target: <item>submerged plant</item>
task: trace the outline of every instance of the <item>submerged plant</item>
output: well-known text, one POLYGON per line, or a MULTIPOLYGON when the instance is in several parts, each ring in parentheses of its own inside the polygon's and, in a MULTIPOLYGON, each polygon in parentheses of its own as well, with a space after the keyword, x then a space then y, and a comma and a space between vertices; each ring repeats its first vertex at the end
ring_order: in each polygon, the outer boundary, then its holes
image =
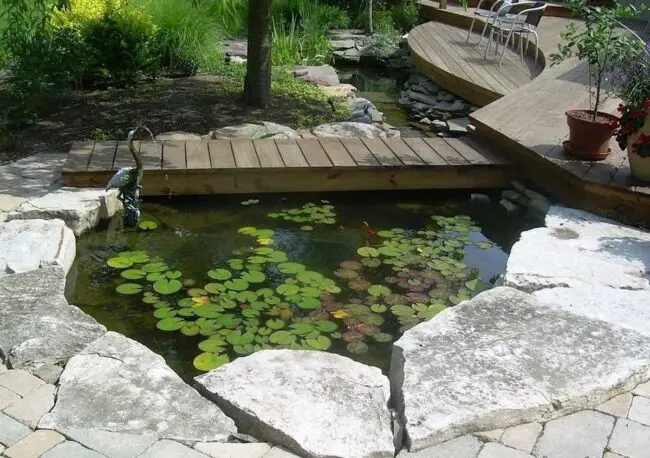
MULTIPOLYGON (((288 209, 277 212, 270 213, 266 216, 273 219, 281 219, 287 221, 291 221, 299 223, 305 223, 326 224, 331 225, 336 223, 336 214, 334 211, 334 206, 330 204, 325 204, 320 206, 313 203, 308 203, 299 208, 288 209)), ((314 229, 310 226, 302 226, 301 229, 309 231, 314 229)))

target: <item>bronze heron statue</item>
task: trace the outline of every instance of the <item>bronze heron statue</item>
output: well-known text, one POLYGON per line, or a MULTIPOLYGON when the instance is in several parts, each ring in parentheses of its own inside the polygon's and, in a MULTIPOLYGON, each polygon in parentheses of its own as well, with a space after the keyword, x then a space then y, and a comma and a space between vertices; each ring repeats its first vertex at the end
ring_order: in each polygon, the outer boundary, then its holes
POLYGON ((147 127, 140 125, 129 132, 127 137, 129 150, 135 162, 135 166, 131 167, 124 167, 119 169, 108 182, 105 190, 115 189, 119 190, 117 198, 122 202, 124 211, 124 223, 125 227, 134 227, 138 225, 140 215, 139 204, 140 202, 141 182, 143 175, 143 166, 139 150, 135 150, 134 141, 136 136, 141 129, 146 131, 150 134, 151 138, 155 141, 153 134, 147 127))

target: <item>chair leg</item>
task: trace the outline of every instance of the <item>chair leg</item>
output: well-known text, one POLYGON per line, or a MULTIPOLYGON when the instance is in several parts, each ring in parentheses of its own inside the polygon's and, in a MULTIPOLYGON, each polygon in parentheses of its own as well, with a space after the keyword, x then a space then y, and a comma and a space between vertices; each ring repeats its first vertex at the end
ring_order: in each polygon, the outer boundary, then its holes
POLYGON ((519 37, 520 51, 520 61, 523 62, 524 60, 524 54, 523 37, 523 33, 520 33, 519 37))
POLYGON ((469 43, 472 31, 476 20, 476 16, 475 15, 471 23, 468 33, 466 41, 466 43, 469 43))
POLYGON ((490 17, 487 17, 481 35, 481 37, 477 45, 477 48, 481 48, 480 47, 484 38, 490 21, 490 17))
POLYGON ((538 59, 539 50, 538 43, 538 36, 535 30, 533 32, 535 39, 535 65, 537 65, 538 59))
MULTIPOLYGON (((508 48, 507 47, 504 47, 499 63, 499 67, 501 66, 505 56, 505 54, 508 48)), ((511 26, 507 39, 507 42, 509 42, 512 36, 514 26, 511 26)))
POLYGON ((487 59, 487 57, 489 50, 490 49, 494 33, 494 29, 493 27, 490 31, 489 38, 488 36, 488 41, 484 55, 484 59, 487 59))

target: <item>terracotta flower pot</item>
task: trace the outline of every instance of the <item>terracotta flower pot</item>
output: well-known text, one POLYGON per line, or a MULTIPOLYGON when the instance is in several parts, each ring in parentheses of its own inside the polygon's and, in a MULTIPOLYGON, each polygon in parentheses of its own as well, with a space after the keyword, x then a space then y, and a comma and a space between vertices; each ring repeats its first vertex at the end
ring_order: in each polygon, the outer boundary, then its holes
POLYGON ((631 175, 635 178, 642 181, 650 181, 650 157, 642 157, 637 154, 632 152, 632 146, 642 134, 650 137, 650 112, 646 117, 643 127, 634 134, 630 135, 627 140, 627 149, 631 175))
POLYGON ((605 158, 610 154, 610 150, 609 146, 615 129, 614 124, 618 119, 616 116, 606 113, 598 112, 595 122, 592 118, 591 112, 587 110, 568 110, 566 113, 569 130, 569 139, 563 143, 565 153, 570 156, 585 160, 601 160, 605 158))

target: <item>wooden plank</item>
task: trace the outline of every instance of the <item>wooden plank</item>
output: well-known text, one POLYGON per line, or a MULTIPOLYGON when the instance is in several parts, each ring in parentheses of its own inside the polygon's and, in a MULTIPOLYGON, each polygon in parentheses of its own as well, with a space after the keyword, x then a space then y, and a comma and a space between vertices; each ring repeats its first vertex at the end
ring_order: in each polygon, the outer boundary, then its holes
POLYGON ((490 160, 486 158, 474 149, 459 139, 457 138, 442 138, 448 144, 467 160, 470 164, 481 165, 491 164, 490 160))
POLYGON ((342 143, 355 161, 360 167, 376 167, 381 165, 369 150, 359 138, 341 138, 342 143))
POLYGON ((113 162, 117 146, 117 141, 96 142, 87 170, 90 171, 112 171, 113 162))
POLYGON ((267 168, 284 168, 284 163, 280 155, 277 147, 273 139, 261 139, 257 140, 254 140, 253 143, 262 167, 267 168))
POLYGON ((231 144, 235 161, 238 168, 256 168, 261 166, 253 144, 251 140, 232 140, 231 144))
POLYGON ((187 169, 189 170, 204 169, 211 169, 211 161, 207 140, 193 140, 191 141, 185 141, 187 169))
POLYGON ((324 150, 316 138, 312 139, 298 139, 297 143, 300 148, 310 167, 331 167, 332 164, 324 150))
POLYGON ((281 156, 286 167, 308 167, 309 165, 298 145, 294 140, 284 139, 277 139, 275 142, 281 156))
POLYGON ((405 165, 410 166, 424 166, 425 164, 415 152, 400 138, 387 138, 383 140, 386 144, 405 165))
MULTIPOLYGON (((128 145, 128 141, 118 141, 117 148, 114 159, 113 163, 112 170, 115 170, 126 167, 131 167, 135 166, 135 161, 131 153, 128 145)), ((139 143, 134 142, 134 147, 138 153, 139 143)))
POLYGON ((82 171, 86 171, 90 162, 94 146, 95 141, 91 141, 87 142, 74 142, 64 164, 63 171, 69 172, 82 171))
POLYGON ((162 142, 142 141, 139 145, 140 156, 143 163, 144 170, 162 170, 162 142))
POLYGON ((428 165, 435 166, 444 166, 448 163, 439 155, 421 138, 403 138, 404 142, 428 165))
POLYGON ((319 142, 325 151, 333 165, 336 167, 356 167, 357 165, 353 158, 352 158, 338 138, 324 138, 319 140, 319 142))
POLYGON ((491 163, 496 164, 504 165, 510 162, 501 154, 494 150, 490 147, 488 142, 479 142, 470 136, 466 136, 461 140, 468 145, 473 148, 477 151, 482 155, 491 161, 491 163))
POLYGON ((224 169, 237 168, 232 149, 231 142, 227 140, 208 140, 208 146, 211 165, 213 169, 224 169))
POLYGON ((399 167, 404 166, 402 162, 382 140, 378 138, 371 139, 365 138, 361 138, 362 141, 382 166, 393 167, 399 167))
POLYGON ((167 140, 163 142, 162 161, 162 166, 163 170, 186 170, 187 168, 185 145, 185 141, 167 140))
POLYGON ((441 138, 423 138, 424 141, 440 156, 450 165, 468 165, 468 161, 464 158, 455 150, 450 146, 441 138))

